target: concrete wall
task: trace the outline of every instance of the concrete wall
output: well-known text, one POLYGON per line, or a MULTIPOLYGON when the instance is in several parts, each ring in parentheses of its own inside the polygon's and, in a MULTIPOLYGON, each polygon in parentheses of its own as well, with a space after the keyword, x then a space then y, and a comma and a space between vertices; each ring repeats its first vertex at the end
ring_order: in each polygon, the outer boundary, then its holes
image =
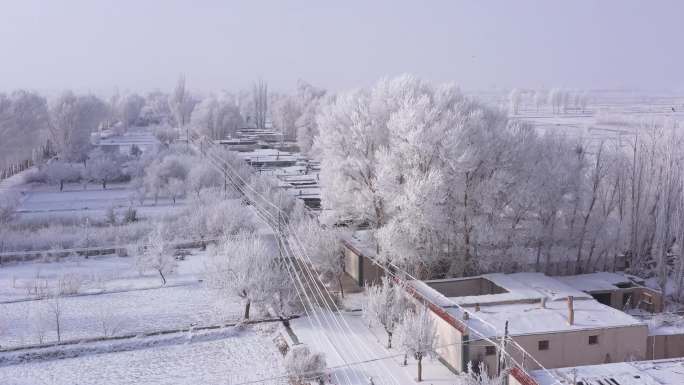
MULTIPOLYGON (((648 330, 645 324, 627 327, 591 330, 584 330, 560 333, 514 336, 513 339, 542 365, 547 368, 553 368, 600 364, 610 362, 622 362, 634 357, 640 360, 648 359, 645 343, 648 337, 648 330), (541 340, 549 340, 549 349, 540 351, 537 344, 541 340), (588 340, 591 335, 598 335, 598 345, 589 345, 588 340)), ((480 341, 474 341, 470 344, 469 351, 470 360, 474 362, 484 361, 489 369, 489 373, 493 375, 496 371, 497 359, 496 355, 486 356, 485 351, 486 342, 480 341)), ((529 356, 523 357, 522 352, 512 346, 506 349, 518 363, 524 363, 526 369, 538 369, 539 367, 529 356)))
POLYGON ((437 341, 436 346, 438 347, 437 352, 440 359, 452 370, 457 372, 461 372, 465 370, 464 363, 463 347, 464 340, 467 341, 467 335, 465 338, 461 332, 445 320, 433 312, 429 312, 434 322, 436 329, 437 341))
POLYGON ((344 252, 345 260, 345 272, 360 286, 367 286, 379 282, 384 273, 383 269, 368 258, 360 255, 357 251, 345 244, 344 252))
POLYGON ((632 308, 639 308, 654 313, 662 312, 663 306, 662 296, 660 292, 646 287, 635 287, 631 288, 619 289, 612 291, 598 291, 590 292, 591 296, 604 295, 610 295, 610 302, 605 304, 617 309, 623 310, 626 303, 632 308))
POLYGON ((646 359, 651 360, 684 357, 684 334, 675 334, 673 335, 663 335, 649 336, 647 344, 647 354, 646 359))
POLYGON ((360 276, 360 266, 359 268, 360 257, 351 250, 345 247, 344 251, 345 261, 344 259, 345 267, 345 272, 355 281, 361 286, 360 281, 361 277, 360 276))

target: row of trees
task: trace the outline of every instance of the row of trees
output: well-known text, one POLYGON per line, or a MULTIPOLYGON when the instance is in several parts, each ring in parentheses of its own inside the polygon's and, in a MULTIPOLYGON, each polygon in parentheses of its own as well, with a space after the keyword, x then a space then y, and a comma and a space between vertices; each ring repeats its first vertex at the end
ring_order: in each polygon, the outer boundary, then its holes
MULTIPOLYGON (((505 113, 463 96, 454 86, 429 84, 409 75, 383 80, 371 88, 342 93, 322 108, 316 119, 321 130, 316 141, 322 163, 321 180, 325 221, 332 223, 352 222, 369 226, 375 235, 379 259, 396 263, 422 276, 463 275, 489 270, 509 270, 533 268, 554 273, 577 273, 619 266, 624 255, 634 272, 658 274, 664 284, 671 268, 666 259, 682 236, 684 199, 681 171, 681 135, 673 122, 653 122, 627 127, 634 135, 619 138, 589 139, 539 132, 522 122, 508 119, 505 113)), ((675 276, 681 290, 682 258, 675 276)))
POLYGON ((557 114, 561 113, 565 114, 571 111, 582 113, 586 112, 590 97, 587 91, 578 91, 572 92, 567 90, 556 88, 549 90, 539 90, 533 91, 514 88, 509 93, 508 98, 509 112, 514 115, 518 114, 521 108, 525 105, 537 112, 547 105, 551 106, 552 113, 557 114))

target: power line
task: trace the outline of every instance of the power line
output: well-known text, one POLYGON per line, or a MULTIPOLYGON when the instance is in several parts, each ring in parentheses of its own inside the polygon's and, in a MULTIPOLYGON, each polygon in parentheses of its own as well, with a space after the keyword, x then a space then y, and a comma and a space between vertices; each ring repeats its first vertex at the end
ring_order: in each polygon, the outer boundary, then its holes
MULTIPOLYGON (((289 215, 261 194, 255 190, 239 176, 231 166, 224 159, 222 162, 226 168, 230 168, 233 173, 240 179, 243 185, 253 192, 267 204, 273 207, 280 217, 287 218, 289 223, 289 215)), ((506 356, 522 370, 526 372, 524 366, 517 362, 512 355, 500 347, 498 347, 498 342, 496 342, 473 327, 468 327, 468 329, 478 335, 484 340, 491 343, 492 345, 497 346, 500 353, 501 354, 506 356)), ((523 353, 523 359, 528 356, 529 356, 531 360, 555 379, 557 384, 561 384, 560 380, 547 369, 527 351, 521 347, 518 343, 511 339, 511 344, 523 353)), ((377 265, 379 266, 395 279, 406 284, 403 279, 386 267, 376 262, 377 265)), ((407 272, 391 262, 387 262, 390 266, 403 273, 414 281, 418 281, 417 279, 407 272)), ((473 315, 472 317, 483 323, 485 325, 491 327, 498 335, 499 333, 496 327, 480 317, 473 315)), ((467 312, 462 306, 447 298, 447 299, 463 313, 467 312)), ((244 190, 242 190, 243 195, 246 195, 244 190)), ((310 275, 310 271, 305 267, 305 268, 310 275)), ((424 302, 428 300, 423 297, 424 302)), ((282 232, 279 228, 277 232, 282 232)), ((253 203, 256 203, 252 197, 253 203)), ((252 205, 256 208, 259 208, 255 205, 252 205)), ((305 261, 303 265, 307 265, 305 261)), ((347 328, 351 330, 347 324, 347 328)), ((352 336, 356 336, 352 332, 352 336)), ((304 249, 299 245, 302 250, 304 249)), ((270 215, 272 219, 274 217, 270 215)), ((502 346, 504 341, 502 341, 502 346)))

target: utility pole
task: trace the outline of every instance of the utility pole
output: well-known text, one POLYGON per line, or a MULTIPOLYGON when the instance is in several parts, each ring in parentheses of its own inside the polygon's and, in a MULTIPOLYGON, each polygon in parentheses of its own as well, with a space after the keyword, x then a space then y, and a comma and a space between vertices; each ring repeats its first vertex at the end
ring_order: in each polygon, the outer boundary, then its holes
POLYGON ((506 345, 508 337, 509 332, 508 331, 508 321, 505 322, 505 326, 504 335, 501 344, 497 368, 497 376, 500 376, 502 370, 505 369, 505 361, 504 363, 505 357, 506 345))

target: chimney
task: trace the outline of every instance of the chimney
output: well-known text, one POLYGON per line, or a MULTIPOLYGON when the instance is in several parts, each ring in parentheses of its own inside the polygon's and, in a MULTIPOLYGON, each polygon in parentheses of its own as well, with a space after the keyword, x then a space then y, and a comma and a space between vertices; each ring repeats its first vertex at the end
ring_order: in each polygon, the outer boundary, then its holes
POLYGON ((574 313, 573 296, 569 296, 567 297, 568 309, 569 313, 568 314, 568 323, 569 325, 573 325, 574 323, 574 313))
POLYGON ((541 296, 540 304, 540 308, 545 309, 546 307, 546 299, 547 299, 544 295, 542 298, 541 296))
POLYGON ((475 305, 475 312, 479 312, 480 310, 480 305, 481 304, 477 303, 475 305))

